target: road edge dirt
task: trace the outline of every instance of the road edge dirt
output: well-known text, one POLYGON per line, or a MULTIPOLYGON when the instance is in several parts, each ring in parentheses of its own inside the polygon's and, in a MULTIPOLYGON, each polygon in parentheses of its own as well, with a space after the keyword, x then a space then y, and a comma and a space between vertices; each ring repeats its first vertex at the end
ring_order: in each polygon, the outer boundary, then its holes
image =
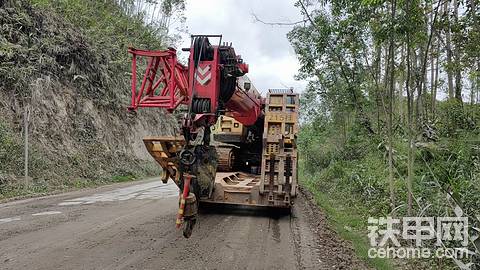
POLYGON ((294 233, 294 244, 297 251, 296 257, 297 263, 300 269, 372 269, 367 264, 356 255, 351 242, 344 240, 331 228, 326 215, 318 206, 312 193, 300 185, 297 197, 297 202, 292 214, 294 218, 293 224, 298 230, 292 230, 294 233), (305 239, 304 234, 306 235, 300 228, 305 227, 298 223, 307 222, 308 226, 315 238, 316 239, 305 239), (316 254, 311 254, 313 249, 316 254), (307 265, 310 261, 313 265, 307 265), (304 200, 304 204, 299 202, 304 200))

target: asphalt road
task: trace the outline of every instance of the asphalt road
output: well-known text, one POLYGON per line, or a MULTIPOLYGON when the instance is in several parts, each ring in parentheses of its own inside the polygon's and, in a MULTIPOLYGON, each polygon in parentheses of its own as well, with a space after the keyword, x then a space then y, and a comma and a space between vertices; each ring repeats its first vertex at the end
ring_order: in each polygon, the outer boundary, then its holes
POLYGON ((362 268, 352 260, 352 254, 332 254, 332 247, 341 246, 340 253, 347 253, 331 232, 318 232, 323 229, 322 218, 315 217, 304 195, 298 197, 292 215, 278 215, 265 212, 226 208, 212 208, 202 212, 190 240, 183 238, 181 231, 175 229, 175 215, 178 207, 177 188, 173 183, 163 184, 156 178, 143 181, 119 184, 93 189, 0 204, 0 269, 230 269, 351 269, 362 268))

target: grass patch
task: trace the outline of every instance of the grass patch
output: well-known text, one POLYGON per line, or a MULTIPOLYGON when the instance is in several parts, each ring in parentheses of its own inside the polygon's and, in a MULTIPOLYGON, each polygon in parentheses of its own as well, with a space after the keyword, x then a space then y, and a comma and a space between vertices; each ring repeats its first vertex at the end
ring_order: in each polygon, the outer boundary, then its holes
POLYGON ((368 263, 372 267, 376 269, 395 269, 391 261, 387 259, 375 258, 373 259, 368 257, 368 250, 370 246, 366 233, 367 219, 363 214, 369 211, 357 205, 354 212, 351 207, 344 204, 343 201, 336 198, 330 194, 323 192, 317 188, 315 177, 304 173, 301 169, 299 178, 302 185, 312 193, 318 206, 326 213, 328 221, 331 226, 342 238, 351 242, 357 256, 368 263))
POLYGON ((137 180, 137 178, 133 175, 115 175, 117 176, 113 176, 111 180, 113 181, 111 182, 118 183, 127 182, 137 180))

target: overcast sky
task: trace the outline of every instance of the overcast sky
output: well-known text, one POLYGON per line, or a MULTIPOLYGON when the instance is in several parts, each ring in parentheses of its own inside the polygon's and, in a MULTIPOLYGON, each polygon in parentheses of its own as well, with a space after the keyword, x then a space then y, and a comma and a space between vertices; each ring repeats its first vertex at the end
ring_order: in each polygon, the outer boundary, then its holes
MULTIPOLYGON (((289 26, 270 26, 255 21, 252 15, 253 12, 264 21, 272 21, 293 22, 298 21, 302 18, 298 9, 293 6, 295 0, 264 0, 260 1, 254 0, 187 0, 185 15, 187 19, 186 24, 190 34, 223 34, 223 41, 232 42, 237 54, 241 55, 245 62, 249 64, 249 77, 258 90, 264 93, 270 88, 278 88, 293 87, 299 92, 303 91, 306 83, 301 81, 297 81, 293 78, 299 67, 294 51, 285 35, 293 28, 289 26)), ((183 39, 182 47, 190 47, 190 37, 186 34, 183 39)))

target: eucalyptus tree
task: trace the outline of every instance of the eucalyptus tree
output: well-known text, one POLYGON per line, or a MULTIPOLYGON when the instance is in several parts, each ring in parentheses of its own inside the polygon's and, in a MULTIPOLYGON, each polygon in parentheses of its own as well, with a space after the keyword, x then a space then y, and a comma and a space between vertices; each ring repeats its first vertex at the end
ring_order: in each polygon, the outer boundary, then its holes
POLYGON ((367 44, 367 25, 371 10, 367 9, 363 12, 357 12, 365 7, 357 1, 345 1, 346 6, 337 1, 324 1, 325 9, 317 9, 310 11, 307 3, 299 0, 296 5, 301 9, 303 15, 308 18, 308 24, 294 27, 288 36, 298 56, 301 66, 298 77, 302 79, 308 79, 318 83, 308 85, 307 92, 316 92, 322 101, 322 105, 328 107, 330 111, 354 112, 360 122, 369 132, 374 133, 370 121, 366 115, 365 110, 366 103, 370 102, 367 95, 371 81, 365 59, 366 51, 370 50, 367 44), (321 89, 310 87, 321 85, 321 89))
POLYGON ((384 135, 383 122, 387 122, 387 128, 389 175, 389 184, 391 208, 395 207, 395 195, 392 127, 393 123, 393 107, 395 95, 396 58, 395 53, 397 45, 396 1, 392 1, 389 6, 386 1, 367 0, 361 1, 349 0, 341 0, 321 1, 321 8, 314 9, 303 0, 299 0, 296 5, 301 9, 302 13, 308 20, 309 24, 295 27, 288 36, 298 56, 301 65, 299 77, 303 79, 308 79, 317 82, 309 84, 308 93, 313 92, 317 93, 325 106, 335 115, 339 112, 354 114, 356 122, 360 124, 369 134, 384 135), (375 131, 372 126, 369 111, 377 115, 377 127, 375 131), (384 48, 386 53, 382 53, 384 48))
POLYGON ((170 28, 174 25, 182 26, 184 24, 185 20, 183 13, 185 9, 185 0, 115 0, 116 2, 128 16, 135 17, 142 21, 147 25, 155 29, 157 35, 163 39, 167 39, 171 38, 170 28))

